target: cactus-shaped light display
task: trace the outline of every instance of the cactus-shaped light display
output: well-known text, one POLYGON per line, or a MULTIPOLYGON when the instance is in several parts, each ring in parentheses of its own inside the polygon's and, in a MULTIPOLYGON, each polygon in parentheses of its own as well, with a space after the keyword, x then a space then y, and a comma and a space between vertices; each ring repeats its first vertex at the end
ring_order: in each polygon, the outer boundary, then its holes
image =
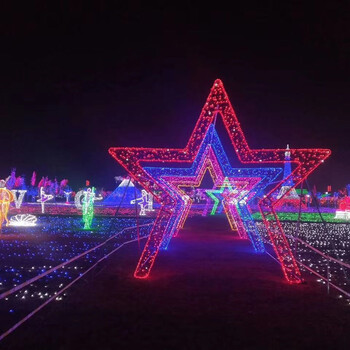
POLYGON ((93 186, 92 188, 88 188, 86 189, 88 190, 84 191, 84 195, 82 201, 82 212, 84 225, 84 229, 86 230, 90 230, 91 228, 92 221, 94 216, 94 207, 95 193, 95 189, 93 186))

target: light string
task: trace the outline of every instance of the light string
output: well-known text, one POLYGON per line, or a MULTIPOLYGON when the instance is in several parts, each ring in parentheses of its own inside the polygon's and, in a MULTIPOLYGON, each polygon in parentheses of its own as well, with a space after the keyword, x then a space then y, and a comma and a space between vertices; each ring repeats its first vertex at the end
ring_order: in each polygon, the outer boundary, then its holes
MULTIPOLYGON (((168 210, 172 210, 177 206, 178 199, 162 184, 146 172, 140 162, 167 162, 190 163, 194 161, 205 135, 217 116, 220 115, 239 160, 246 164, 261 164, 271 163, 284 164, 285 149, 250 149, 223 85, 218 78, 212 88, 187 144, 184 149, 115 147, 109 149, 109 153, 123 166, 133 179, 142 185, 148 192, 152 193, 161 205, 158 215, 135 272, 135 277, 144 278, 148 276, 153 265, 171 217, 168 210)), ((281 264, 282 270, 287 281, 291 283, 302 283, 301 274, 277 216, 274 208, 279 199, 276 199, 282 187, 288 180, 288 178, 283 180, 267 193, 263 199, 259 201, 259 208, 276 254, 281 264)), ((291 175, 295 187, 328 158, 331 152, 327 149, 290 149, 290 159, 296 166, 291 175)))

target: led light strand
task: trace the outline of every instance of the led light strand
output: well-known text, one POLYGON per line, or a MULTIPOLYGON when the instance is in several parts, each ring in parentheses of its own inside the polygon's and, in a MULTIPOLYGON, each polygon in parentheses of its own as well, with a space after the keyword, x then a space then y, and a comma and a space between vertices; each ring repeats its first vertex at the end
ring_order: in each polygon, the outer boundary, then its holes
POLYGON ((66 204, 69 204, 69 199, 72 192, 73 191, 64 191, 64 193, 66 200, 66 204))
POLYGON ((94 216, 94 205, 95 193, 95 189, 93 186, 92 188, 88 188, 84 193, 83 199, 82 202, 82 212, 84 225, 84 229, 86 230, 90 230, 91 228, 92 221, 94 216))
POLYGON ((134 204, 137 203, 140 207, 140 211, 139 215, 144 216, 145 216, 147 212, 151 212, 154 211, 153 204, 153 198, 152 194, 148 193, 147 192, 146 190, 142 190, 141 193, 141 197, 135 199, 130 201, 130 204, 134 204))
MULTIPOLYGON (((161 206, 160 210, 150 236, 146 244, 135 272, 135 277, 144 278, 148 276, 155 259, 166 228, 171 216, 171 211, 176 205, 176 199, 161 183, 150 176, 141 165, 140 162, 171 162, 188 163, 194 160, 207 131, 216 118, 220 115, 239 159, 242 163, 251 164, 278 163, 283 165, 285 149, 250 149, 228 97, 221 81, 216 79, 198 120, 187 144, 184 149, 128 148, 110 148, 109 153, 126 169, 128 173, 148 191, 154 194, 161 206)), ((272 245, 279 260, 286 279, 291 283, 298 283, 302 281, 299 269, 274 209, 277 202, 276 198, 286 180, 281 180, 259 203, 259 208, 262 214, 272 245)), ((295 187, 301 182, 325 160, 332 153, 327 149, 290 149, 291 162, 297 164, 292 174, 295 187)))
POLYGON ((15 206, 17 209, 21 208, 21 207, 25 193, 28 191, 26 190, 11 190, 12 194, 13 192, 15 206), (17 196, 17 192, 19 193, 18 198, 17 196))
POLYGON ((42 203, 41 204, 42 213, 45 213, 45 203, 50 200, 53 199, 53 195, 49 194, 46 194, 44 190, 44 187, 40 187, 40 198, 36 201, 38 202, 42 203))
MULTIPOLYGON (((177 191, 164 180, 165 178, 172 182, 176 181, 168 176, 171 175, 176 178, 180 185, 190 186, 197 185, 201 182, 200 178, 203 178, 205 169, 207 167, 215 183, 218 179, 221 183, 225 177, 223 171, 233 177, 237 177, 236 181, 255 182, 253 190, 243 192, 244 187, 241 187, 236 199, 241 200, 243 195, 250 199, 259 194, 282 170, 273 168, 232 168, 213 125, 211 125, 202 143, 195 160, 190 168, 158 168, 146 167, 145 170, 149 172, 151 176, 161 182, 171 190, 174 197, 177 197, 180 202, 185 200, 184 206, 186 210, 184 210, 179 203, 173 211, 172 217, 165 232, 161 246, 162 249, 167 249, 171 237, 177 235, 178 229, 182 227, 192 203, 189 197, 182 193, 176 193, 177 191), (187 180, 193 181, 193 176, 199 176, 196 183, 187 180), (203 165, 205 161, 209 162, 206 167, 203 165), (259 175, 261 180, 257 182, 259 175)), ((250 230, 255 225, 252 218, 247 215, 244 219, 253 221, 250 225, 244 225, 235 207, 226 205, 225 213, 233 230, 237 230, 235 222, 239 223, 239 234, 242 239, 247 237, 244 227, 246 227, 250 230)), ((247 233, 252 242, 254 247, 257 252, 264 252, 264 247, 257 229, 247 233)))
POLYGON ((36 216, 29 214, 18 214, 16 215, 11 217, 9 221, 9 226, 24 227, 31 227, 36 226, 37 218, 36 216))

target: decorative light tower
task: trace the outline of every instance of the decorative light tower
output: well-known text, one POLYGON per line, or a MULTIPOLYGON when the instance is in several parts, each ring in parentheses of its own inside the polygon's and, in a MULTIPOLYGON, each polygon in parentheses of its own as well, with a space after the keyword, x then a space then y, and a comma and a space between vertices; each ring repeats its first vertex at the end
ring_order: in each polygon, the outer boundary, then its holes
POLYGON ((284 172, 283 180, 288 179, 282 186, 278 195, 277 200, 283 196, 285 197, 283 198, 284 200, 293 199, 299 199, 299 195, 297 193, 295 189, 295 185, 292 177, 290 176, 292 171, 291 170, 290 151, 289 144, 287 144, 285 155, 284 172), (291 191, 284 196, 285 195, 284 194, 289 191, 290 190, 291 191))

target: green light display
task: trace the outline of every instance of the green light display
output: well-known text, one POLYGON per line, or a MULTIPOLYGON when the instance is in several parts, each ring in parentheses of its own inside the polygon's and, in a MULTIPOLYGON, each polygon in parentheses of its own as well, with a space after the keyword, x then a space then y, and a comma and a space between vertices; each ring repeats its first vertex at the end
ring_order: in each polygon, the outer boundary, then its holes
POLYGON ((95 189, 93 186, 91 190, 91 188, 89 188, 85 191, 84 192, 84 196, 82 202, 82 210, 84 226, 84 229, 87 230, 91 229, 91 226, 94 215, 94 207, 95 189))
MULTIPOLYGON (((322 222, 322 220, 319 214, 320 213, 314 213, 302 212, 300 216, 300 221, 305 222, 322 222)), ((278 219, 282 221, 298 221, 299 213, 297 212, 277 212, 278 219)), ((322 217, 325 222, 341 223, 342 222, 346 223, 348 221, 341 219, 336 219, 334 218, 335 214, 333 213, 322 213, 322 217)), ((253 219, 258 221, 262 220, 262 218, 261 213, 257 212, 253 214, 252 215, 253 219)))

